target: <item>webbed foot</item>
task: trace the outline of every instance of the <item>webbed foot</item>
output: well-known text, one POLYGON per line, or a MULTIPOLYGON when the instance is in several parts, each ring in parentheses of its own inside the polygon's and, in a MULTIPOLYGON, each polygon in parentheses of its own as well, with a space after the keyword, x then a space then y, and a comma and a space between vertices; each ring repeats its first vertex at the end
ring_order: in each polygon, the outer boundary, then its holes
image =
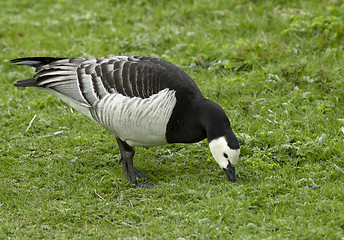
POLYGON ((144 181, 148 181, 147 176, 146 174, 140 171, 135 167, 134 168, 135 172, 138 179, 142 179, 144 181))

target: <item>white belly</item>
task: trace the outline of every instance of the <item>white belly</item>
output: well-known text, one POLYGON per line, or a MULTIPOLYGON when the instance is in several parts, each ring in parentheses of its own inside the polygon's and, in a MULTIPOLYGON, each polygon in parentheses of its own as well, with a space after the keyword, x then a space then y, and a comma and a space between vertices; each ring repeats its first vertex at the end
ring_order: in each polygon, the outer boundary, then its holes
POLYGON ((92 117, 105 128, 111 132, 122 140, 127 142, 130 146, 154 146, 167 144, 166 135, 166 127, 176 103, 175 92, 168 89, 165 89, 145 99, 137 97, 127 97, 116 93, 107 95, 102 99, 94 104, 90 109, 92 117))

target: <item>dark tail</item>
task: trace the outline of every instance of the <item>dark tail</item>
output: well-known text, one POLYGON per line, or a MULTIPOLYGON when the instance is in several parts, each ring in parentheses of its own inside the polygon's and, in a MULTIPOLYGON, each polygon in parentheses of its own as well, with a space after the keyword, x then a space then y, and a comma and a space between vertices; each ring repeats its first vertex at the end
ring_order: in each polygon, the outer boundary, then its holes
POLYGON ((65 59, 63 58, 45 57, 27 57, 25 58, 20 58, 11 60, 10 62, 15 64, 18 65, 28 65, 36 68, 50 63, 55 61, 65 59))
MULTIPOLYGON (((37 68, 41 66, 46 65, 52 62, 63 59, 65 58, 42 57, 28 57, 26 58, 20 58, 11 60, 10 62, 16 65, 26 65, 31 66, 37 68)), ((36 81, 32 78, 28 78, 30 79, 20 80, 15 83, 14 82, 14 86, 23 87, 28 87, 37 86, 36 83, 36 81)))
POLYGON ((32 78, 27 78, 29 79, 20 80, 13 84, 14 86, 19 87, 36 87, 37 85, 36 86, 36 81, 32 78))
POLYGON ((19 87, 32 87, 37 86, 36 83, 36 82, 33 78, 29 78, 31 79, 20 80, 15 83, 14 82, 14 86, 19 87))

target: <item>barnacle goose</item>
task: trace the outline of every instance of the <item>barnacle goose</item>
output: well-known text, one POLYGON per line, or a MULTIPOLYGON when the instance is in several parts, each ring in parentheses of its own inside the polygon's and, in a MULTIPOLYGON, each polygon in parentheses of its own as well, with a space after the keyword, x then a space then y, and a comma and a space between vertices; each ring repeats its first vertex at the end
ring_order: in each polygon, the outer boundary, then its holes
POLYGON ((134 146, 154 146, 172 143, 193 143, 207 138, 212 155, 219 165, 225 172, 229 181, 235 181, 235 166, 238 161, 240 150, 238 141, 231 128, 230 123, 223 109, 217 104, 205 98, 193 80, 177 66, 164 60, 149 57, 133 56, 118 56, 107 58, 67 58, 33 57, 14 59, 10 61, 17 65, 28 65, 36 68, 36 73, 33 78, 17 81, 14 85, 20 87, 39 87, 58 97, 75 109, 101 125, 115 135, 120 151, 123 171, 130 183, 137 187, 153 188, 152 184, 139 183, 138 179, 145 179, 146 175, 133 166, 134 146))

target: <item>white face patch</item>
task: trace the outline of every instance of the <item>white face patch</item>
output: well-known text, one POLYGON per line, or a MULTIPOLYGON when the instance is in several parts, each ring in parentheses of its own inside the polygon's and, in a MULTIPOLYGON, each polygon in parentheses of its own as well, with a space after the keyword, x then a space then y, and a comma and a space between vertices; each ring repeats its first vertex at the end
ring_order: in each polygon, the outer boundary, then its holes
POLYGON ((227 168, 230 162, 232 166, 236 166, 237 163, 239 158, 240 150, 241 149, 232 149, 229 147, 225 137, 221 137, 211 141, 209 144, 210 150, 214 158, 221 168, 227 168))

